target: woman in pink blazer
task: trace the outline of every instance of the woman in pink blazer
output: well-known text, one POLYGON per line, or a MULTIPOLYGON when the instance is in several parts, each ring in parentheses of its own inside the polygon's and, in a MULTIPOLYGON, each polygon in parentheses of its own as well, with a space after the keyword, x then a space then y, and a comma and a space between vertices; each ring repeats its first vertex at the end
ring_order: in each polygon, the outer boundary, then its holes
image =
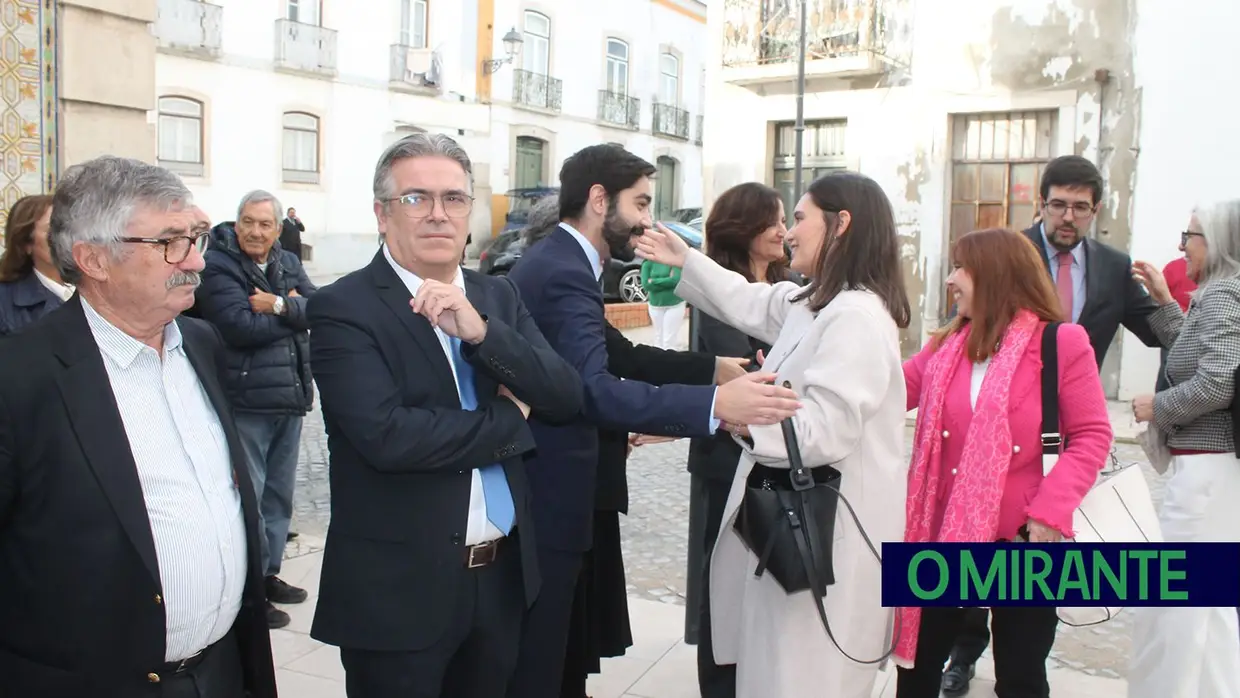
MULTIPOLYGON (((1078 325, 1060 324, 1057 336, 1061 430, 1066 443, 1054 470, 1044 478, 1041 453, 1041 336, 1048 322, 1064 318, 1063 308, 1037 249, 1024 236, 1008 230, 992 229, 968 233, 956 243, 947 289, 957 304, 957 316, 904 365, 909 409, 919 408, 909 479, 905 542, 987 542, 1022 539, 1047 543, 1071 537, 1074 512, 1097 478, 1108 456, 1112 434, 1104 395, 1086 331, 1078 325)), ((1006 698, 1046 698, 1049 694, 1046 665, 1058 622, 1054 607, 1000 608, 991 611, 997 695, 1006 698)), ((896 659, 898 670, 897 698, 937 698, 942 670, 967 608, 905 609, 896 659)))

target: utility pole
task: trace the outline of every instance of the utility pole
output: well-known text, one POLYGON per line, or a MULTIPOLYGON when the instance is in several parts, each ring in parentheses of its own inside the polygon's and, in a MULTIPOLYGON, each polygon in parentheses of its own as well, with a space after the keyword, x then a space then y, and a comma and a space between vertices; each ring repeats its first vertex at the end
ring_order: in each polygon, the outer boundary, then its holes
POLYGON ((805 70, 807 43, 807 0, 799 0, 799 36, 798 75, 796 102, 795 140, 794 175, 794 187, 793 206, 798 201, 803 192, 802 162, 803 158, 803 134, 805 129, 804 116, 805 70))

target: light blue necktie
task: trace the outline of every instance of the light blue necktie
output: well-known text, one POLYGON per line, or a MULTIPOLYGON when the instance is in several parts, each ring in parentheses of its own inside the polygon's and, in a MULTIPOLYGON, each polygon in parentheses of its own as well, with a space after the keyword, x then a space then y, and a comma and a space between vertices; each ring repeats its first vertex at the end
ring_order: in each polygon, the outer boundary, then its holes
MULTIPOLYGON (((503 467, 499 463, 481 467, 480 472, 488 520, 505 535, 509 535, 515 520, 515 514, 513 500, 503 467)), ((474 369, 461 355, 461 343, 458 338, 450 337, 453 360, 455 365, 462 409, 477 410, 477 401, 474 380, 474 369)))

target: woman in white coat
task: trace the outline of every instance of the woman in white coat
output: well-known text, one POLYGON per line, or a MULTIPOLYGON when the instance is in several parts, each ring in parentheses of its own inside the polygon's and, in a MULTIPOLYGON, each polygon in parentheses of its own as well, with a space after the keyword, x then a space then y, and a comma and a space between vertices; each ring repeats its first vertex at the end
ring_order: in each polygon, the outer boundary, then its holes
MULTIPOLYGON (((842 473, 841 489, 874 545, 903 539, 908 465, 903 453, 905 396, 898 328, 907 327, 910 317, 899 256, 899 244, 890 203, 877 183, 856 173, 835 173, 816 180, 795 208, 795 222, 785 238, 792 251, 791 268, 811 279, 811 285, 750 283, 685 244, 678 236, 659 229, 636 239, 639 255, 684 270, 675 293, 702 311, 772 346, 763 368, 802 395, 803 407, 792 419, 806 466, 830 464, 842 473)), ((719 664, 736 663, 738 698, 870 698, 881 660, 892 650, 892 611, 881 606, 881 568, 844 505, 838 507, 834 530, 833 561, 835 580, 823 601, 834 642, 822 625, 809 590, 788 594, 768 573, 755 577, 758 560, 732 528, 754 463, 788 469, 787 453, 780 426, 726 425, 744 447, 709 570, 714 653, 719 664)))

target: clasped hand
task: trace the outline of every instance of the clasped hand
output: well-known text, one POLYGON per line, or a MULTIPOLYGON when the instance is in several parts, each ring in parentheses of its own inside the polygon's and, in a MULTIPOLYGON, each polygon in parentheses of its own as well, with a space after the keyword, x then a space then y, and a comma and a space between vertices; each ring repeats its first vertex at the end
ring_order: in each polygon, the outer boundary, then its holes
POLYGON ((671 232, 661 224, 655 223, 655 229, 647 229, 645 233, 635 239, 635 251, 638 257, 676 268, 683 268, 690 249, 687 242, 677 234, 671 232))
POLYGON ((432 326, 440 329, 448 335, 470 344, 478 344, 485 338, 487 330, 486 322, 468 300, 463 290, 454 285, 428 279, 424 281, 410 303, 412 311, 426 318, 432 326))

